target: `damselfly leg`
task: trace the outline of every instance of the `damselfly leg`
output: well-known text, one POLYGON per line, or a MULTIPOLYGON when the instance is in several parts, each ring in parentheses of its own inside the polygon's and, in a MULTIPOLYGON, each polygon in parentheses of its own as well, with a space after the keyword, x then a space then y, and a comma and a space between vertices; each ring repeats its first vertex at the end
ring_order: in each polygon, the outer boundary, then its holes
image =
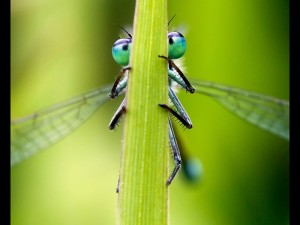
MULTIPOLYGON (((166 59, 168 62, 169 69, 168 70, 168 76, 177 83, 189 92, 194 94, 195 90, 183 73, 170 58, 160 55, 158 57, 166 59)), ((172 33, 174 33, 173 31, 172 33)))
POLYGON ((114 130, 120 119, 125 112, 126 110, 125 106, 126 104, 126 96, 115 113, 111 120, 109 124, 109 128, 110 130, 114 130))
POLYGON ((125 72, 130 70, 130 68, 131 67, 127 66, 123 68, 122 68, 118 75, 114 84, 111 91, 110 96, 113 99, 118 96, 119 92, 120 93, 126 88, 128 79, 128 73, 125 72), (122 80, 121 78, 124 76, 124 77, 122 80))
POLYGON ((181 167, 181 158, 179 149, 175 135, 171 120, 169 116, 168 121, 169 126, 168 129, 169 139, 171 147, 174 160, 175 164, 175 169, 174 167, 173 171, 169 177, 167 181, 167 185, 170 185, 181 167))

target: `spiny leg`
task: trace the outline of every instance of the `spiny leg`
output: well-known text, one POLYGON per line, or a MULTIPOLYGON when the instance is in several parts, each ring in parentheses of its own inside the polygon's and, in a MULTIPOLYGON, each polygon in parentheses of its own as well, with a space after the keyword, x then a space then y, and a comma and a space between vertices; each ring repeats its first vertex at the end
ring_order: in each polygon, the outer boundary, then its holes
POLYGON ((169 112, 179 120, 186 128, 191 129, 192 127, 192 123, 188 115, 184 109, 182 105, 177 97, 171 88, 169 86, 169 97, 173 103, 176 109, 179 113, 179 114, 173 109, 168 106, 169 105, 163 104, 159 104, 159 106, 163 108, 169 112))
POLYGON ((184 120, 187 125, 184 125, 189 129, 193 128, 192 127, 192 123, 187 113, 183 107, 183 106, 174 92, 171 87, 168 87, 169 95, 169 97, 174 105, 176 109, 179 113, 180 115, 184 120))
POLYGON ((109 129, 111 130, 115 129, 115 128, 119 121, 121 117, 126 110, 125 106, 126 102, 126 96, 115 113, 111 120, 109 124, 109 129))
MULTIPOLYGON (((184 88, 191 93, 194 93, 195 91, 195 90, 188 80, 183 73, 176 65, 172 60, 165 56, 160 55, 157 57, 163 58, 167 60, 170 68, 169 69, 170 71, 173 67, 179 75, 183 81, 185 83, 184 88)), ((177 82, 176 79, 175 81, 177 82)))
POLYGON ((126 87, 128 78, 124 78, 121 82, 121 79, 124 74, 127 70, 130 70, 130 67, 129 66, 127 67, 122 68, 118 75, 114 84, 112 88, 111 92, 109 96, 113 99, 126 87))
POLYGON ((176 139, 172 124, 169 116, 168 120, 169 126, 168 130, 169 135, 169 139, 171 146, 174 160, 175 164, 175 167, 172 172, 168 179, 167 184, 168 185, 170 185, 181 167, 181 158, 179 148, 176 139))
POLYGON ((178 113, 167 105, 165 104, 159 104, 159 106, 163 108, 169 112, 179 120, 186 128, 191 129, 192 127, 192 125, 188 124, 178 113))

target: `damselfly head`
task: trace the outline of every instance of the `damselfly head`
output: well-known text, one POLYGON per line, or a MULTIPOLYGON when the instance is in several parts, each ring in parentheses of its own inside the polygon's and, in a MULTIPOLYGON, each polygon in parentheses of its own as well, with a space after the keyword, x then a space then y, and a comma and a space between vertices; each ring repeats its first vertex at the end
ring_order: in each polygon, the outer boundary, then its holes
POLYGON ((112 48, 112 55, 115 61, 119 64, 123 66, 127 66, 129 63, 130 54, 131 46, 131 38, 126 38, 124 39, 118 39, 114 44, 112 48))
POLYGON ((184 54, 186 50, 186 41, 184 37, 181 33, 177 32, 170 32, 168 35, 168 44, 169 42, 168 51, 168 58, 172 59, 176 59, 181 58, 184 54))
POLYGON ((112 55, 115 61, 116 62, 121 65, 123 66, 127 66, 129 63, 130 53, 132 41, 132 37, 130 33, 124 28, 121 26, 117 24, 116 24, 121 30, 125 32, 128 37, 127 38, 123 37, 117 40, 114 44, 112 48, 112 55))

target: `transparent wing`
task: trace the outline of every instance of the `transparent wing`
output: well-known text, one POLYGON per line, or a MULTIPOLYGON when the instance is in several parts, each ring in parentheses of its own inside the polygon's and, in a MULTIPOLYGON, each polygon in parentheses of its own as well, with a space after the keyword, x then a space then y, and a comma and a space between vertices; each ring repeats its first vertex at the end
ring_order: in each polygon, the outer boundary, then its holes
MULTIPOLYGON (((11 165, 16 164, 57 142, 74 130, 86 120, 104 103, 109 99, 109 95, 112 85, 108 85, 88 92, 64 102, 56 104, 50 107, 32 114, 26 117, 11 121, 11 165)), ((207 95, 213 98, 229 110, 247 121, 284 139, 289 140, 289 102, 279 99, 215 83, 199 80, 194 80, 191 84, 195 87, 196 92, 207 95)))
POLYGON ((109 95, 111 88, 111 84, 91 91, 63 102, 56 104, 50 107, 32 114, 26 117, 14 120, 11 121, 11 165, 18 163, 55 143, 73 131, 86 120, 104 103, 109 99, 109 95))
POLYGON ((255 93, 248 91, 223 85, 205 81, 199 80, 190 80, 197 93, 205 94, 213 98, 227 109, 232 112, 236 115, 251 123, 284 139, 289 140, 289 102, 287 101, 264 95, 255 93))

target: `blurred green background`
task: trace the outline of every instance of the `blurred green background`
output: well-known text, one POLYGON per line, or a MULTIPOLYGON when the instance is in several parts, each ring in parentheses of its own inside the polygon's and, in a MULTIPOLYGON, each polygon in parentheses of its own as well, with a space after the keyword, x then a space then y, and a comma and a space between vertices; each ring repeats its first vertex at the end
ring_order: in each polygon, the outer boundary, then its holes
MULTIPOLYGON (((172 225, 213 225, 249 225, 258 224, 289 225, 289 143, 247 123, 228 112, 212 100, 204 96, 187 94, 183 91, 179 97, 193 122, 193 130, 179 130, 188 154, 201 160, 204 172, 201 182, 191 185, 180 175, 170 187, 170 220, 172 225)), ((11 117, 16 118, 102 85, 113 82, 120 68, 113 60, 111 54, 111 47, 118 38, 120 31, 114 23, 127 27, 132 25, 134 13, 134 1, 115 1, 93 0, 88 1, 68 0, 11 0, 11 117)), ((116 132, 109 131, 107 127, 112 115, 120 103, 121 98, 106 104, 89 120, 65 139, 47 150, 11 168, 11 225, 49 225, 115 224, 117 200, 115 189, 118 177, 122 136, 122 123, 116 132)), ((185 34, 188 46, 185 59, 186 76, 203 79, 239 87, 289 100, 289 1, 276 0, 182 1, 174 0, 169 2, 169 18, 176 14, 174 22, 185 34)))

